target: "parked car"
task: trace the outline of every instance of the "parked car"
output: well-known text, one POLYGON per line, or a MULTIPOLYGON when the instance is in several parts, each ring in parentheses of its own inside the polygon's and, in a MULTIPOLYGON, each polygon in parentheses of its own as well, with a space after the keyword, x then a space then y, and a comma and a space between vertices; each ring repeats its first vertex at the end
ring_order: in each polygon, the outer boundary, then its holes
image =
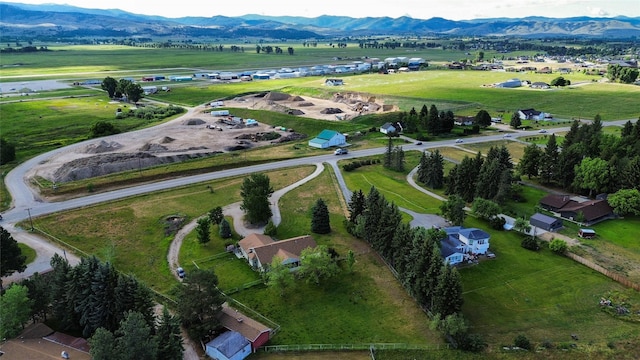
POLYGON ((183 268, 182 267, 178 267, 176 270, 176 272, 179 277, 179 278, 183 279, 185 276, 185 272, 183 268))
POLYGON ((462 139, 458 139, 454 142, 457 143, 461 143, 464 141, 462 139))
POLYGON ((349 153, 347 149, 339 148, 335 150, 334 154, 337 155, 341 155, 349 153))

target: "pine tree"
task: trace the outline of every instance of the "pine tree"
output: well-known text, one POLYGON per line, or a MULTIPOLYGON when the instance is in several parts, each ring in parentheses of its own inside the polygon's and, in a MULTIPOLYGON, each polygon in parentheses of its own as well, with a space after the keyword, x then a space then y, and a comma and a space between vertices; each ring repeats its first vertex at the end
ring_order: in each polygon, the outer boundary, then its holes
POLYGON ((534 142, 525 148, 523 156, 520 161, 518 165, 518 169, 521 175, 526 175, 530 180, 532 176, 537 177, 539 173, 540 169, 541 161, 543 157, 543 152, 534 142))
POLYGON ((366 199, 364 194, 360 188, 358 190, 352 193, 351 199, 348 206, 350 214, 349 219, 350 223, 355 223, 358 216, 362 215, 366 208, 366 199))
POLYGON ((210 229, 210 222, 209 218, 204 217, 197 220, 197 226, 196 228, 197 238, 200 244, 205 244, 211 241, 210 229))
POLYGON ((425 184, 427 183, 429 174, 430 166, 430 156, 428 157, 425 150, 424 152, 423 150, 418 167, 417 174, 417 178, 418 182, 425 184))
POLYGON ((439 189, 443 187, 444 183, 444 159, 437 149, 430 154, 428 163, 429 165, 429 169, 427 179, 424 183, 429 187, 435 189, 439 189))
POLYGON ((440 126, 439 119, 438 111, 436 106, 432 105, 428 113, 427 119, 426 128, 425 130, 431 135, 438 135, 438 131, 440 126))
POLYGON ((322 198, 319 198, 316 202, 312 209, 311 228, 311 232, 319 234, 327 234, 331 232, 329 211, 327 206, 322 198))
POLYGON ((114 358, 126 360, 156 360, 158 349, 157 337, 152 336, 152 330, 146 322, 140 313, 131 311, 127 313, 116 332, 114 358))
POLYGON ((221 238, 226 239, 231 237, 232 235, 231 227, 227 219, 224 218, 220 221, 219 226, 219 234, 221 238))
POLYGON ((461 310, 464 301, 462 295, 462 285, 460 276, 456 268, 453 267, 448 264, 445 264, 439 277, 434 296, 434 306, 432 311, 439 314, 444 317, 457 313, 461 310))
POLYGON ((515 129, 519 128, 522 124, 522 122, 518 113, 519 112, 514 112, 511 117, 510 122, 510 126, 515 129))
POLYGON ((242 202, 241 209, 245 212, 247 220, 253 224, 262 223, 266 223, 272 215, 272 211, 270 205, 269 198, 274 191, 270 184, 270 180, 268 176, 264 174, 256 173, 244 179, 241 189, 242 202))
POLYGON ((391 136, 388 136, 388 139, 387 148, 384 155, 383 163, 383 167, 389 169, 393 168, 392 167, 393 161, 393 144, 391 136))
POLYGON ((551 134, 551 135, 545 149, 544 155, 540 169, 540 180, 544 183, 548 184, 558 175, 556 166, 557 168, 559 154, 555 134, 551 134))
POLYGON ((158 325, 156 332, 156 337, 158 345, 158 353, 157 360, 179 360, 183 359, 183 351, 184 353, 183 341, 179 322, 177 317, 171 315, 166 307, 163 307, 162 316, 159 318, 158 325))
POLYGON ((26 256, 22 254, 22 252, 16 240, 14 240, 10 233, 2 227, 0 227, 0 276, 3 277, 13 274, 15 272, 23 272, 26 268, 26 256))

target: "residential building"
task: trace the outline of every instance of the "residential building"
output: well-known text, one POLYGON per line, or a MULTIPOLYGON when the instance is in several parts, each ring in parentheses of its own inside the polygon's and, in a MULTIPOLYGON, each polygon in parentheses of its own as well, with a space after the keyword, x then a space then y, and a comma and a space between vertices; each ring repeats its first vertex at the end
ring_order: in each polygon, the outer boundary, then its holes
POLYGON ((562 217, 574 221, 579 221, 588 225, 593 224, 611 218, 615 217, 613 209, 608 203, 604 195, 594 200, 583 197, 566 195, 550 194, 541 199, 539 203, 541 207, 562 217))
POLYGON ((241 334, 235 331, 226 331, 209 342, 205 346, 205 351, 208 356, 216 360, 242 360, 251 354, 251 343, 241 334))
POLYGON ((542 112, 531 108, 532 109, 524 109, 518 110, 518 114, 519 114, 521 120, 544 120, 545 116, 546 115, 542 112))
POLYGON ((293 270, 297 269, 300 264, 300 256, 303 250, 307 248, 314 248, 318 245, 310 235, 296 237, 286 240, 274 241, 270 236, 259 234, 252 234, 239 241, 240 254, 246 259, 251 267, 260 271, 267 271, 269 266, 275 257, 280 258, 283 264, 293 270))
POLYGON ((250 342, 252 352, 254 352, 270 340, 274 330, 256 320, 235 309, 230 307, 226 302, 222 306, 222 310, 218 316, 221 326, 230 331, 234 331, 239 333, 250 342))
POLYGON ((453 246, 455 249, 464 254, 470 254, 474 255, 481 254, 486 254, 489 248, 490 240, 490 235, 481 229, 473 228, 466 228, 459 226, 455 226, 453 227, 448 227, 443 229, 447 235, 448 246, 453 246))
POLYGON ((539 213, 535 213, 535 214, 531 216, 529 222, 532 227, 536 227, 548 231, 553 232, 557 231, 562 228, 563 228, 563 224, 562 220, 543 214, 539 213))

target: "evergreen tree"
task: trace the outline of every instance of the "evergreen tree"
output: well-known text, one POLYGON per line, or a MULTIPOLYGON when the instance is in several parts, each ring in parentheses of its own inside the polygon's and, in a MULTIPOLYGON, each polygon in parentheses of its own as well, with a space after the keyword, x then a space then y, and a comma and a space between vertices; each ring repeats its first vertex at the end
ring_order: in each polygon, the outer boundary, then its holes
POLYGON ((115 355, 115 338, 112 332, 104 328, 98 328, 94 334, 88 341, 90 348, 90 352, 92 360, 110 360, 114 359, 115 355))
POLYGON ((361 235, 364 240, 372 244, 378 234, 379 226, 383 210, 386 205, 386 201, 375 187, 372 187, 367 196, 365 209, 363 216, 362 228, 363 232, 361 235))
POLYGON ((430 157, 428 157, 426 151, 423 151, 420 160, 418 167, 417 174, 417 180, 421 183, 427 184, 426 183, 429 175, 430 165, 430 157))
POLYGON ((268 176, 264 174, 256 173, 244 179, 241 189, 242 202, 241 209, 245 212, 247 220, 253 224, 262 223, 266 223, 272 215, 272 211, 270 205, 269 198, 274 191, 270 184, 270 180, 268 176))
POLYGON ((388 136, 387 148, 384 155, 383 162, 383 167, 388 169, 392 168, 393 162, 393 144, 391 136, 388 136))
POLYGON ((118 320, 116 310, 116 300, 114 290, 117 284, 118 275, 115 269, 108 263, 99 263, 92 275, 89 285, 91 289, 89 296, 80 313, 80 323, 83 327, 83 337, 90 337, 98 328, 102 327, 114 332, 118 325, 118 320))
POLYGON ((4 138, 0 138, 0 165, 3 165, 8 163, 16 159, 15 146, 14 144, 9 142, 4 138))
POLYGON ((477 179, 476 186, 475 196, 487 199, 493 199, 497 193, 498 189, 498 185, 502 171, 498 158, 490 160, 488 158, 483 165, 477 179))
POLYGON ((563 143, 563 148, 565 149, 569 147, 575 143, 579 142, 580 124, 578 120, 574 120, 572 123, 570 130, 565 135, 563 143))
POLYGON ((349 219, 350 223, 355 223, 358 216, 362 215, 366 208, 366 199, 364 194, 360 188, 358 190, 352 193, 351 199, 348 206, 350 214, 349 219))
POLYGON ((438 131, 440 126, 439 119, 438 111, 435 105, 431 105, 430 109, 429 110, 427 118, 426 128, 425 130, 431 135, 438 135, 438 131))
POLYGON ((388 260, 392 257, 393 251, 392 245, 395 232, 402 221, 402 216, 397 206, 393 203, 385 203, 378 228, 378 232, 372 241, 373 246, 383 258, 388 260))
POLYGON ((211 239, 210 230, 210 222, 209 218, 204 217, 197 220, 197 224, 196 228, 197 238, 199 243, 204 244, 208 243, 211 239))
POLYGON ((510 126, 515 129, 519 128, 522 124, 522 122, 518 113, 519 112, 514 112, 511 117, 510 122, 510 126))
POLYGON ((51 296, 53 317, 59 320, 62 329, 68 329, 76 323, 74 314, 75 314, 67 288, 71 282, 72 268, 66 259, 56 253, 51 259, 50 264, 53 270, 49 278, 51 283, 51 296))
POLYGON ((513 191, 512 190, 513 176, 512 171, 508 169, 504 169, 500 175, 497 187, 497 191, 493 198, 493 199, 500 204, 505 204, 507 200, 509 200, 512 196, 513 191))
POLYGON ((322 198, 319 198, 315 204, 312 208, 311 229, 312 233, 323 234, 327 234, 331 232, 329 211, 327 206, 322 198))
POLYGON ((485 110, 481 110, 476 114, 475 119, 475 123, 482 127, 487 127, 491 125, 491 117, 489 113, 485 110))
POLYGON ((427 271, 424 273, 423 277, 426 281, 426 292, 425 305, 429 307, 433 312, 437 293, 437 289, 443 266, 443 261, 440 248, 438 242, 433 242, 430 244, 431 250, 429 254, 427 271))
POLYGON ((428 170, 426 172, 426 178, 423 182, 427 186, 434 189, 441 189, 444 185, 444 159, 437 149, 430 154, 427 162, 428 166, 428 170))
POLYGON ((158 320, 158 324, 156 332, 156 337, 158 345, 158 353, 157 360, 179 360, 183 359, 184 348, 183 343, 179 320, 175 316, 171 315, 166 307, 163 307, 163 311, 158 320))
POLYGON ((397 146, 393 149, 392 154, 392 160, 391 167, 394 171, 403 172, 405 169, 404 165, 404 161, 405 155, 403 150, 402 147, 397 146))
POLYGON ((124 319, 115 333, 116 337, 115 342, 115 358, 126 360, 156 360, 158 349, 158 339, 152 335, 152 330, 146 322, 140 313, 131 311, 127 313, 124 319))
POLYGON ((539 173, 540 169, 541 160, 543 159, 543 152, 534 142, 525 148, 523 156, 520 161, 518 165, 518 169, 520 174, 528 176, 530 180, 532 176, 537 177, 539 173))
POLYGON ((445 179, 445 194, 447 195, 456 194, 456 192, 458 188, 458 178, 459 180, 458 171, 461 165, 457 164, 449 171, 449 172, 446 178, 445 179))
POLYGON ((177 297, 177 313, 182 324, 187 330, 192 340, 201 339, 212 331, 218 328, 219 324, 218 315, 222 309, 221 306, 225 300, 224 297, 218 288, 218 279, 213 270, 198 269, 194 269, 183 281, 180 285, 176 287, 177 297))
POLYGON ((453 267, 448 264, 445 264, 439 277, 434 296, 434 306, 432 311, 446 317, 447 316, 460 312, 464 301, 462 295, 462 285, 460 276, 456 268, 453 267))
POLYGON ((389 260, 391 265, 400 276, 406 272, 408 252, 411 248, 413 232, 410 224, 408 223, 401 222, 395 230, 392 241, 391 249, 392 253, 389 260))
POLYGON ((12 274, 16 271, 20 273, 26 269, 26 256, 22 254, 22 252, 17 242, 5 228, 0 227, 0 272, 1 278, 12 274))
POLYGON ((419 114, 419 121, 421 129, 426 131, 428 129, 429 125, 429 112, 425 103, 423 105, 419 114))
MULTIPOLYGON (((582 156, 582 144, 578 143, 566 148, 565 147, 558 157, 558 162, 556 168, 555 180, 565 189, 570 189, 575 178, 575 167, 580 163, 582 156)), ((544 160, 546 162, 547 156, 545 155, 544 160)), ((541 172, 541 179, 542 177, 542 170, 541 172)))
POLYGON ((453 130, 455 123, 454 125, 455 120, 454 113, 450 110, 445 112, 444 117, 440 119, 440 131, 443 133, 449 133, 453 130))
POLYGON ((557 171, 557 167, 559 155, 555 134, 551 134, 548 142, 545 148, 544 156, 541 164, 540 171, 540 179, 543 183, 547 184, 551 182, 558 175, 557 171))
MULTIPOLYGON (((477 159, 473 159, 465 155, 465 157, 459 165, 456 174, 456 188, 454 194, 458 195, 466 202, 471 202, 475 196, 476 190, 476 183, 480 170, 477 166, 478 164, 477 159)), ((479 164, 483 164, 482 160, 479 164)))
POLYGON ((31 314, 32 320, 35 322, 41 319, 45 321, 47 320, 47 316, 49 312, 51 304, 51 288, 52 288, 50 280, 36 272, 29 278, 25 279, 20 282, 20 284, 28 288, 28 298, 32 301, 31 314))
POLYGON ((227 219, 224 218, 220 221, 219 226, 219 234, 221 238, 226 239, 231 238, 232 234, 231 227, 227 219))

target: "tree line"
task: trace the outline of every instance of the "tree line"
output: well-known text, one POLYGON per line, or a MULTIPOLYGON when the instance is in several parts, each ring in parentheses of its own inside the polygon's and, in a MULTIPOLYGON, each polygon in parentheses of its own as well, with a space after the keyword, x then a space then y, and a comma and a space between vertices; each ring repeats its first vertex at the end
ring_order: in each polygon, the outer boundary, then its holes
POLYGON ((457 270, 442 259, 440 248, 440 240, 447 236, 444 231, 437 229, 413 228, 407 223, 403 223, 399 208, 393 203, 389 203, 376 188, 372 187, 366 197, 362 190, 354 192, 349 202, 349 217, 345 221, 348 231, 355 236, 368 242, 371 246, 387 263, 410 295, 415 298, 419 305, 433 314, 434 326, 443 331, 445 335, 463 349, 476 350, 484 347, 482 340, 463 331, 453 334, 447 331, 445 324, 453 319, 463 329, 466 325, 466 320, 462 317, 461 310, 463 303, 461 278, 457 270))

